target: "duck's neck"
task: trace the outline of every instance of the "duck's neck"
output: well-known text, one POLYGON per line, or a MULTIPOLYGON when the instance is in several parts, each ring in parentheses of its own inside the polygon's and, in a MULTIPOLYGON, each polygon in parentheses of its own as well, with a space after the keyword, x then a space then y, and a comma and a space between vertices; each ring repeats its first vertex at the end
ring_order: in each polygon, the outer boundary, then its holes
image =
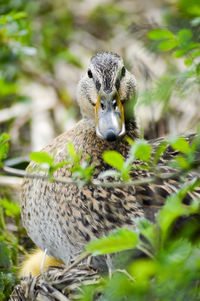
POLYGON ((125 119, 126 135, 133 139, 137 138, 139 137, 138 130, 137 122, 136 121, 134 111, 135 113, 135 105, 137 100, 136 96, 135 99, 128 99, 124 104, 124 113, 125 119))
POLYGON ((133 139, 138 138, 139 136, 138 132, 138 128, 135 117, 132 117, 132 118, 126 121, 125 124, 126 131, 126 135, 133 139))

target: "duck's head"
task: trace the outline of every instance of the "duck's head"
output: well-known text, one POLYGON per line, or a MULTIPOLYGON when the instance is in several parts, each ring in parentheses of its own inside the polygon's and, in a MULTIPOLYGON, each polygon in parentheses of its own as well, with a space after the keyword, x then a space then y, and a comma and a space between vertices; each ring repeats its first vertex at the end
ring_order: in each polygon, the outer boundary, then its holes
POLYGON ((136 94, 136 82, 135 78, 125 67, 122 58, 116 54, 108 52, 100 53, 92 57, 86 74, 80 81, 78 87, 78 98, 81 111, 83 118, 93 119, 95 123, 96 133, 98 137, 109 141, 113 141, 125 134, 126 130, 126 124, 127 120, 133 118, 133 112, 130 112, 129 100, 136 94))

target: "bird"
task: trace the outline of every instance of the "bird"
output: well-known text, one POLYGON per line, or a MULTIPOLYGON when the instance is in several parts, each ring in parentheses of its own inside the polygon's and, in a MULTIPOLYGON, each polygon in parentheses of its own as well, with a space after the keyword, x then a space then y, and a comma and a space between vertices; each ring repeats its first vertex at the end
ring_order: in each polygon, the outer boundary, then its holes
MULTIPOLYGON (((119 227, 136 229, 135 219, 140 218, 146 218, 153 219, 157 206, 150 206, 158 200, 159 205, 165 200, 167 196, 177 191, 180 185, 176 179, 170 179, 156 183, 142 185, 118 187, 107 187, 88 185, 80 186, 58 182, 48 181, 44 178, 26 177, 23 182, 21 204, 21 212, 23 224, 29 236, 39 249, 22 264, 21 275, 38 274, 33 269, 37 262, 41 262, 45 249, 49 258, 56 258, 49 261, 49 265, 69 264, 71 259, 74 258, 84 250, 84 246, 90 241, 107 235, 119 227)), ((91 58, 88 69, 78 83, 77 96, 82 118, 74 127, 57 137, 42 150, 54 157, 55 163, 65 161, 67 153, 67 143, 71 142, 77 152, 81 150, 83 158, 90 156, 90 162, 96 164, 93 179, 97 179, 100 173, 111 168, 102 159, 103 153, 108 150, 118 151, 126 160, 130 151, 130 145, 126 137, 130 137, 134 142, 139 137, 136 119, 132 104, 137 97, 137 83, 134 75, 128 71, 121 56, 111 52, 100 52, 91 58)), ((163 171, 170 170, 166 162, 178 153, 169 146, 162 158, 161 167, 163 171)), ((72 175, 65 165, 55 171, 54 176, 60 178, 69 179, 72 175)), ((153 175, 147 170, 134 170, 131 175, 134 180, 153 175)), ((35 162, 31 162, 26 171, 36 170, 39 165, 35 162)), ((156 139, 149 142, 154 149, 163 139, 156 139)))

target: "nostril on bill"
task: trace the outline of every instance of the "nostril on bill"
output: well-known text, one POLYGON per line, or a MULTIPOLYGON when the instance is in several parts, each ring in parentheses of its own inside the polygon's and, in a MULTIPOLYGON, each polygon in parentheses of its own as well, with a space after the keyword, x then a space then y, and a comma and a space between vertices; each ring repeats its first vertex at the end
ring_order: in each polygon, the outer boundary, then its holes
POLYGON ((111 130, 109 131, 108 132, 106 136, 106 140, 108 141, 112 141, 111 142, 116 140, 117 139, 117 135, 111 130))

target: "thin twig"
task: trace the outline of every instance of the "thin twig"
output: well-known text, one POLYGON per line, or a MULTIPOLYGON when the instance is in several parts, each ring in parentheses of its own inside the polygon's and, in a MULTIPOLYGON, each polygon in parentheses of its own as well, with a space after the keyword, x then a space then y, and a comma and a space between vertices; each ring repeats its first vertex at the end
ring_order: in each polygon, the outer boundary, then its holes
POLYGON ((138 249, 140 250, 151 258, 154 259, 154 258, 153 254, 149 252, 146 248, 141 245, 138 245, 137 248, 138 249))
POLYGON ((66 273, 74 267, 76 266, 85 259, 89 256, 90 256, 90 252, 87 251, 83 253, 78 256, 76 260, 75 258, 75 260, 70 266, 63 270, 62 274, 65 274, 66 273))
POLYGON ((40 267, 41 275, 44 271, 44 266, 47 254, 47 249, 45 249, 45 252, 44 250, 43 255, 40 267))
MULTIPOLYGON (((117 181, 109 182, 102 182, 98 180, 94 179, 89 183, 87 185, 98 187, 104 187, 108 188, 113 187, 117 188, 124 187, 142 185, 153 183, 155 183, 161 180, 166 180, 170 179, 175 178, 183 174, 183 171, 178 171, 174 172, 164 173, 157 176, 148 177, 144 177, 137 180, 122 182, 117 181)), ((73 180, 62 178, 51 177, 48 175, 40 175, 35 173, 31 173, 21 170, 13 168, 7 166, 3 166, 4 173, 5 172, 17 176, 36 179, 43 179, 48 181, 52 180, 53 182, 66 184, 71 185, 77 185, 79 184, 79 180, 73 180)))
POLYGON ((18 250, 25 255, 28 255, 28 253, 22 245, 17 245, 18 250))
POLYGON ((4 185, 13 187, 17 188, 15 187, 20 187, 22 183, 23 179, 21 177, 7 176, 0 175, 0 187, 2 186, 6 186, 4 185))

